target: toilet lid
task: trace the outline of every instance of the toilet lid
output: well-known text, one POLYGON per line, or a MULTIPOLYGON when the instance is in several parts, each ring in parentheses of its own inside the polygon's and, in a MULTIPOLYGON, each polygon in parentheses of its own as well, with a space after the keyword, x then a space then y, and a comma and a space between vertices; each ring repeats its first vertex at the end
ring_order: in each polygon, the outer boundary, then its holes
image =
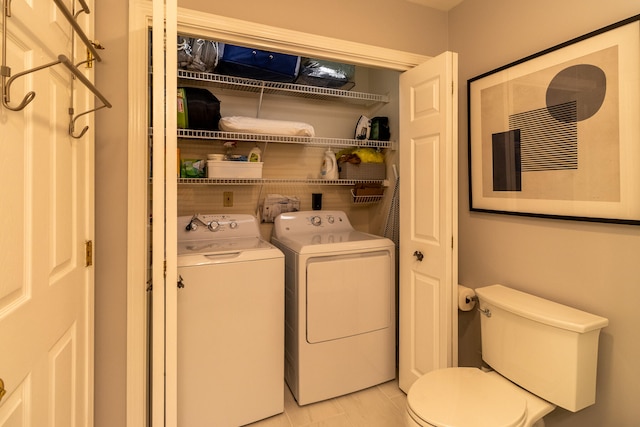
POLYGON ((429 424, 438 427, 517 427, 521 425, 527 414, 527 403, 522 395, 514 392, 515 385, 495 375, 490 375, 476 368, 448 368, 429 372, 417 380, 411 387, 407 397, 408 406, 413 413, 429 424))

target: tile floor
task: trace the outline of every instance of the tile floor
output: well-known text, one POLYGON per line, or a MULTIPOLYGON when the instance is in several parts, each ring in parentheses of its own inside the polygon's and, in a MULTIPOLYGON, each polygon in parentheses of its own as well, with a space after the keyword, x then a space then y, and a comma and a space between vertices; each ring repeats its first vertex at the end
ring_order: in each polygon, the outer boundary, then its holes
POLYGON ((285 383, 284 413, 249 425, 251 427, 389 427, 400 427, 404 425, 404 415, 406 404, 406 395, 398 388, 397 379, 389 382, 354 393, 325 401, 299 407, 285 383))

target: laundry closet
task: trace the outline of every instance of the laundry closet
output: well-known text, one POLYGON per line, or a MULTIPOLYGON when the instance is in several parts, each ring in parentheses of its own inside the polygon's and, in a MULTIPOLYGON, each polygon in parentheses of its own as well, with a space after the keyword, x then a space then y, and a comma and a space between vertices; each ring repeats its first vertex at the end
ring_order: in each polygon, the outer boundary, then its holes
MULTIPOLYGON (((395 249, 393 241, 352 230, 344 210, 361 217, 362 226, 369 227, 368 208, 383 201, 385 176, 384 152, 391 147, 387 117, 372 119, 389 104, 389 96, 352 90, 357 85, 354 66, 268 51, 189 36, 178 35, 177 152, 178 259, 177 338, 178 372, 178 420, 180 425, 242 425, 283 412, 283 383, 285 379, 300 406, 370 387, 396 378, 395 249), (326 251, 294 266, 294 256, 282 238, 297 225, 301 233, 314 233, 312 247, 326 251), (314 214, 310 224, 308 212, 301 212, 300 221, 278 227, 281 213, 313 210, 314 214), (280 237, 280 250, 268 246, 269 237, 280 237), (257 227, 251 213, 263 224, 261 232, 248 233, 257 227), (294 271, 303 271, 304 281, 293 277, 294 271), (213 383, 224 394, 210 390, 213 383), (299 84, 306 78, 316 85, 299 84), (271 235, 271 223, 280 233, 271 235)), ((362 69, 363 81, 375 79, 374 74, 362 69)))
MULTIPOLYGON (((152 325, 162 325, 152 330, 152 367, 152 379, 153 418, 174 417, 176 405, 176 304, 178 289, 176 285, 176 217, 200 214, 250 214, 259 217, 261 237, 269 240, 274 224, 265 220, 264 201, 270 194, 299 199, 299 210, 312 210, 312 194, 322 194, 322 210, 344 211, 356 230, 381 235, 398 208, 393 199, 409 202, 400 212, 400 233, 408 233, 397 257, 407 285, 400 285, 400 316, 399 334, 407 349, 400 349, 400 378, 412 383, 415 373, 456 363, 454 295, 457 281, 457 180, 457 57, 449 51, 435 58, 338 40, 180 9, 173 35, 167 25, 167 37, 187 36, 252 48, 355 65, 354 87, 318 95, 312 85, 307 89, 249 87, 212 76, 195 77, 178 70, 177 61, 168 61, 165 70, 157 30, 150 34, 153 13, 143 5, 133 20, 142 22, 131 35, 132 59, 139 62, 143 57, 145 67, 135 66, 131 81, 152 82, 154 98, 141 109, 148 109, 152 122, 151 131, 133 126, 129 134, 154 141, 146 156, 153 171, 151 185, 146 187, 148 212, 153 217, 150 279, 153 283, 152 325), (177 113, 175 87, 207 88, 220 102, 221 117, 238 116, 305 123, 314 127, 314 137, 272 137, 231 134, 218 130, 190 132, 171 123, 177 113), (328 148, 337 153, 346 148, 362 146, 384 154, 384 176, 373 179, 356 177, 329 179, 320 178, 323 159, 328 148), (210 160, 210 156, 245 156, 258 147, 262 163, 261 177, 179 177, 184 160, 210 160), (356 139, 356 127, 361 117, 387 117, 390 131, 389 142, 356 139), (354 191, 363 183, 377 185, 384 194, 360 199, 354 191), (153 39, 153 74, 143 74, 149 59, 137 44, 149 47, 153 39), (396 171, 402 176, 403 183, 398 192, 396 171), (167 80, 155 73, 164 68, 167 80), (159 87, 169 88, 164 99, 159 87), (404 129, 401 143, 400 128, 404 129)), ((144 87, 130 87, 135 102, 145 91, 144 87)), ((144 158, 134 144, 131 159, 144 158)), ((130 271, 132 278, 143 272, 130 271)), ((135 202, 132 209, 141 209, 135 202)))

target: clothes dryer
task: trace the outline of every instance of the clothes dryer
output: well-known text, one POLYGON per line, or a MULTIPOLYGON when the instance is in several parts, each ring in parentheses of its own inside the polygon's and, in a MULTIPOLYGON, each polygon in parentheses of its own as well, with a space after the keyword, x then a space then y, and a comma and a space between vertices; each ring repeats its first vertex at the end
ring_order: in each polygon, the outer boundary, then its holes
POLYGON ((285 254, 285 379, 298 403, 304 405, 360 390, 395 378, 395 279, 394 264, 395 248, 392 240, 355 230, 343 211, 301 211, 282 214, 275 218, 271 242, 285 254))
POLYGON ((178 336, 177 399, 178 425, 195 427, 200 426, 234 427, 247 424, 283 412, 284 406, 283 360, 284 356, 284 255, 267 241, 261 239, 257 220, 252 215, 198 215, 178 218, 178 262, 177 328, 178 336))

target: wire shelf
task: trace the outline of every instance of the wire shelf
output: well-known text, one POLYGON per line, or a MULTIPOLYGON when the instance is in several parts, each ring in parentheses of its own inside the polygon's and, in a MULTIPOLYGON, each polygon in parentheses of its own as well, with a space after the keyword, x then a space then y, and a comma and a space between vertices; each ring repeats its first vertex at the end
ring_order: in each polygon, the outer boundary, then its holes
POLYGON ((178 70, 178 79, 190 82, 204 82, 207 86, 222 87, 226 87, 241 91, 254 92, 261 92, 271 94, 287 94, 305 98, 318 99, 337 99, 366 104, 385 103, 389 103, 389 97, 385 95, 335 89, 291 83, 286 83, 267 81, 209 73, 186 70, 178 70))
MULTIPOLYGON (((276 135, 230 132, 186 129, 185 129, 178 129, 178 138, 218 140, 227 140, 257 142, 265 142, 286 143, 310 145, 320 146, 343 147, 350 147, 355 146, 377 148, 391 148, 394 144, 389 141, 367 140, 318 137, 309 137, 276 135)), ((152 129, 149 130, 151 135, 152 129)))
POLYGON ((249 185, 272 184, 290 184, 313 185, 353 186, 357 184, 368 183, 384 184, 385 180, 336 180, 314 179, 281 179, 259 178, 178 178, 178 184, 188 185, 217 185, 221 184, 228 185, 249 185))

